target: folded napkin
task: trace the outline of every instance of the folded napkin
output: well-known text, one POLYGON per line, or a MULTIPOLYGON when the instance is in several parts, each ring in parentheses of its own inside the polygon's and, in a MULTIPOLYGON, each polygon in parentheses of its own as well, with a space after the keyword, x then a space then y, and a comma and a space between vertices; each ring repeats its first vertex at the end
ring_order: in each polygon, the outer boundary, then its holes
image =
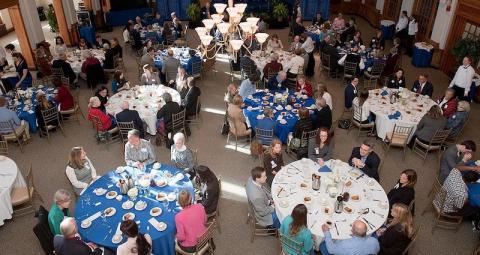
POLYGON ((401 113, 398 111, 396 111, 396 112, 390 115, 388 115, 388 118, 391 119, 396 119, 396 120, 400 118, 401 117, 401 113))
POLYGON ((332 172, 332 171, 328 166, 324 165, 321 167, 320 167, 318 171, 321 172, 332 172))
POLYGON ((121 235, 122 233, 120 229, 121 223, 120 221, 117 226, 117 227, 116 231, 114 235, 121 235))
POLYGON ((91 222, 92 221, 96 219, 101 216, 101 211, 98 211, 98 212, 90 216, 82 221, 82 222, 89 221, 91 222))
POLYGON ((152 218, 147 221, 158 231, 162 231, 162 230, 159 226, 159 222, 156 220, 158 219, 152 218))
POLYGON ((380 95, 383 96, 389 95, 387 94, 389 93, 385 90, 383 90, 380 95))

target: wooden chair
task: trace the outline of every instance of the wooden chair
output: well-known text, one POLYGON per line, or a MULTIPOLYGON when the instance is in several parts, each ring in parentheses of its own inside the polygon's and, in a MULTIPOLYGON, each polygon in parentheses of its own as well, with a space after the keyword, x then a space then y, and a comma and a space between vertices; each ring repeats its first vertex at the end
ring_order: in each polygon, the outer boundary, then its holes
POLYGON ((433 208, 433 210, 435 217, 433 226, 431 231, 432 235, 436 227, 447 229, 453 229, 457 231, 460 227, 463 220, 463 216, 454 216, 447 214, 443 213, 443 210, 447 194, 447 192, 443 186, 439 182, 438 178, 435 178, 433 185, 433 196, 431 196, 431 200, 429 205, 423 210, 422 215, 424 215, 429 208, 433 208), (438 202, 438 208, 434 202, 436 199, 438 202))
POLYGON ((230 136, 231 135, 233 135, 235 138, 235 149, 237 152, 238 144, 238 138, 250 140, 249 141, 251 147, 252 136, 251 132, 247 132, 247 134, 243 135, 238 135, 237 132, 238 129, 234 121, 231 120, 230 117, 227 117, 228 122, 230 127, 229 132, 227 136, 227 145, 229 144, 230 136))
POLYGON ((280 235, 280 242, 281 246, 282 254, 293 254, 291 253, 285 253, 285 251, 283 249, 284 246, 288 248, 291 252, 292 250, 294 255, 295 254, 298 255, 303 254, 303 246, 304 246, 303 242, 298 242, 292 239, 281 234, 280 235))
POLYGON ((101 142, 101 141, 105 143, 108 150, 108 143, 112 141, 119 137, 119 128, 117 127, 111 129, 106 131, 101 131, 104 130, 103 126, 101 122, 97 116, 92 116, 91 120, 94 127, 96 131, 97 144, 101 142), (105 137, 105 140, 98 139, 101 137, 105 137))
POLYGON ((64 73, 62 68, 60 67, 52 67, 51 66, 52 76, 63 77, 64 77, 64 73))
POLYGON ((254 70, 253 66, 249 65, 241 64, 241 75, 242 79, 246 79, 253 73, 257 71, 255 70, 254 70))
POLYGON ((400 147, 404 148, 403 149, 403 159, 405 159, 406 150, 407 146, 408 140, 413 130, 413 126, 403 126, 396 124, 395 125, 393 131, 394 132, 387 132, 385 139, 383 140, 383 144, 386 149, 386 155, 388 155, 389 150, 391 146, 400 147))
MULTIPOLYGON (((22 130, 21 132, 16 131, 15 129, 12 121, 9 121, 5 122, 0 122, 0 130, 12 130, 9 132, 1 133, 0 135, 3 141, 7 142, 10 141, 16 141, 18 144, 22 153, 24 152, 23 147, 23 138, 25 134, 26 136, 26 130, 22 130)), ((24 128, 28 128, 28 125, 27 127, 24 128)))
POLYGON ((177 70, 173 70, 175 71, 166 71, 165 76, 167 84, 170 80, 171 80, 175 81, 177 74, 177 70))
POLYGON ((22 216, 36 212, 33 204, 33 198, 36 193, 43 204, 43 199, 34 185, 33 173, 32 169, 32 165, 30 165, 29 169, 26 176, 26 187, 16 187, 12 189, 11 193, 11 197, 12 205, 14 208, 14 213, 13 211, 14 216, 22 216), (22 208, 17 208, 20 207, 22 208))
POLYGON ((220 199, 222 195, 222 176, 220 175, 218 175, 219 191, 219 197, 215 211, 209 214, 207 214, 207 222, 215 221, 216 222, 219 233, 221 233, 221 229, 220 224, 218 220, 218 218, 220 215, 219 207, 220 201, 220 199))
POLYGON ((264 147, 268 147, 273 139, 274 139, 274 130, 268 130, 257 128, 255 130, 256 139, 257 138, 259 143, 263 145, 264 147), (265 141, 266 144, 262 143, 265 141))
POLYGON ((359 106, 353 106, 353 114, 351 119, 351 123, 352 123, 347 133, 349 133, 354 126, 358 128, 358 129, 357 137, 361 137, 359 136, 363 134, 366 135, 371 134, 373 131, 375 126, 375 122, 363 123, 361 122, 363 111, 363 107, 359 106))
POLYGON ((371 89, 375 89, 377 85, 378 79, 379 81, 381 77, 381 73, 382 73, 384 68, 384 64, 380 62, 376 62, 372 67, 371 71, 368 71, 364 72, 364 89, 370 90, 371 89))
POLYGON ((133 121, 127 122, 118 122, 117 120, 117 126, 119 129, 120 137, 124 145, 125 144, 128 142, 128 132, 133 129, 135 129, 133 121))
POLYGON ((201 78, 202 76, 202 61, 192 62, 192 70, 190 70, 191 74, 190 76, 195 78, 197 77, 201 78))
POLYGON ((289 90, 295 90, 296 88, 297 82, 297 78, 287 78, 286 81, 286 85, 289 90))
POLYGON ((450 129, 446 130, 437 130, 433 137, 432 138, 428 143, 421 142, 418 138, 415 138, 414 144, 412 150, 413 152, 417 154, 422 158, 423 158, 423 164, 428 156, 428 153, 432 151, 438 151, 437 156, 438 157, 445 140, 448 136, 451 131, 450 129))
POLYGON ((1 140, 0 143, 0 155, 7 156, 9 156, 8 145, 9 144, 5 141, 1 140))
POLYGON ((326 54, 322 52, 321 55, 321 64, 322 70, 324 70, 326 71, 328 76, 334 78, 338 77, 337 76, 337 71, 336 69, 332 69, 330 63, 330 55, 326 54))
POLYGON ((172 34, 167 34, 165 37, 164 44, 163 42, 165 48, 166 47, 172 47, 174 45, 175 39, 174 35, 172 34))
POLYGON ((41 85, 44 85, 45 83, 43 79, 33 79, 32 82, 32 87, 36 88, 41 85))
POLYGON ((304 65, 300 65, 297 70, 297 77, 299 75, 303 75, 304 73, 304 65))
POLYGON ((402 253, 402 255, 407 255, 409 250, 410 250, 414 243, 415 243, 420 227, 416 226, 418 227, 415 228, 409 243, 402 253))
POLYGON ((195 247, 196 252, 191 253, 183 251, 179 246, 177 242, 176 243, 175 248, 176 254, 185 255, 197 255, 210 254, 214 254, 214 251, 212 243, 213 241, 213 231, 217 222, 214 219, 213 221, 209 223, 205 232, 201 236, 197 238, 197 243, 195 247))
POLYGON ((197 99, 196 110, 195 114, 191 116, 190 116, 186 119, 187 123, 191 124, 192 125, 200 125, 203 120, 203 119, 200 113, 201 113, 201 101, 199 97, 197 99))
POLYGON ((73 95, 74 99, 74 104, 73 108, 67 110, 61 111, 60 110, 61 119, 62 117, 62 122, 65 122, 69 120, 65 117, 67 116, 71 117, 73 116, 80 126, 80 120, 78 116, 79 114, 84 118, 82 119, 86 119, 86 118, 79 105, 79 91, 78 91, 73 95))
POLYGON ((58 110, 58 108, 54 107, 51 108, 46 110, 42 110, 41 113, 45 124, 44 129, 40 128, 39 129, 39 135, 46 135, 48 140, 49 143, 50 141, 50 131, 59 128, 63 135, 64 137, 65 135, 64 130, 60 120, 60 114, 58 110), (57 123, 56 125, 48 124, 50 123, 57 123))
POLYGON ((144 72, 142 63, 141 62, 141 57, 136 57, 135 60, 136 60, 138 75, 138 79, 141 80, 141 77, 143 73, 144 72))
POLYGON ((358 64, 357 63, 345 61, 344 66, 344 72, 343 79, 346 80, 352 80, 355 76, 357 72, 357 68, 358 64))
POLYGON ((469 120, 469 116, 468 116, 465 122, 460 130, 457 135, 453 136, 448 136, 445 141, 445 146, 448 146, 453 144, 457 144, 458 142, 459 137, 461 137, 463 133, 464 128, 466 127, 469 120))
MULTIPOLYGON (((180 112, 176 114, 172 114, 172 135, 178 132, 183 132, 181 133, 186 134, 185 119, 186 110, 185 109, 180 112)), ((185 139, 187 139, 187 137, 185 134, 185 139)))
POLYGON ((265 227, 258 224, 254 214, 254 208, 251 202, 249 200, 248 202, 247 225, 248 224, 250 224, 251 236, 251 240, 250 238, 251 243, 253 243, 255 236, 278 236, 278 230, 274 228, 265 227))
POLYGON ((264 73, 263 80, 264 86, 266 86, 266 85, 271 78, 277 76, 278 74, 278 72, 271 71, 269 68, 265 74, 264 73))
POLYGON ((291 145, 290 140, 287 145, 287 153, 296 152, 297 149, 308 147, 309 140, 315 137, 316 137, 318 130, 314 130, 310 131, 303 131, 302 135, 300 139, 300 147, 298 148, 292 148, 292 143, 291 145))

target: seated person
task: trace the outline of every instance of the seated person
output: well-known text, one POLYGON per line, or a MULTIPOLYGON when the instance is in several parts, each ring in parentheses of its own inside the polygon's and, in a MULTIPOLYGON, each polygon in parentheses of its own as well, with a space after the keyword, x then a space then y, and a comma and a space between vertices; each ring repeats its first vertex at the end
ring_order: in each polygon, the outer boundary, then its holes
POLYGON ((305 60, 302 56, 302 51, 300 48, 295 50, 295 56, 291 58, 289 62, 284 66, 284 70, 288 70, 287 73, 287 77, 290 78, 296 78, 300 69, 301 72, 302 68, 306 68, 305 64, 305 60))
POLYGON ((67 47, 65 43, 63 38, 60 36, 56 36, 55 39, 54 51, 57 55, 64 54, 67 52, 67 47))
POLYGON ((74 100, 72 94, 71 94, 69 89, 66 85, 62 83, 60 79, 56 78, 55 77, 52 81, 57 91, 56 95, 55 96, 55 101, 60 107, 60 111, 64 111, 69 110, 74 108, 74 100))
POLYGON ((66 169, 66 173, 67 177, 72 185, 76 194, 79 195, 94 181, 97 179, 97 175, 96 170, 86 153, 82 147, 73 147, 70 152, 69 158, 66 169))
POLYGON ((394 187, 389 191, 387 195, 390 207, 388 208, 393 208, 394 205, 400 203, 408 207, 415 197, 415 190, 414 188, 417 181, 417 175, 414 169, 406 169, 401 172, 399 179, 394 187))
POLYGON ((71 217, 67 217, 60 223, 60 229, 61 235, 56 235, 54 238, 54 249, 56 254, 61 255, 90 255, 113 254, 111 253, 107 253, 107 250, 104 252, 96 245, 92 243, 86 243, 80 238, 77 225, 75 219, 71 217))
POLYGON ((70 85, 71 84, 73 84, 77 78, 77 77, 71 66, 69 62, 67 62, 67 57, 65 53, 61 53, 59 54, 58 55, 58 59, 53 60, 52 65, 53 68, 61 68, 65 77, 69 78, 70 85))
POLYGON ((100 121, 100 125, 97 125, 97 123, 93 123, 95 124, 97 129, 102 132, 110 130, 114 128, 115 127, 110 116, 100 109, 101 105, 100 99, 95 96, 90 98, 88 106, 88 119, 89 121, 93 121, 95 116, 100 121))
POLYGON ((355 110, 360 111, 361 111, 361 115, 360 118, 362 119, 354 119, 357 121, 363 124, 371 123, 373 120, 374 116, 375 115, 371 114, 369 104, 365 104, 365 101, 368 99, 369 93, 368 91, 362 91, 359 96, 355 98, 352 102, 354 109, 355 110))
POLYGON ((142 45, 142 41, 140 32, 141 26, 137 24, 135 24, 134 26, 133 24, 133 29, 131 29, 130 33, 133 39, 132 46, 132 47, 134 50, 138 50, 141 49, 142 45))
MULTIPOLYGON (((193 73, 193 64, 196 63, 201 63, 202 61, 202 59, 198 56, 196 55, 196 51, 192 49, 190 49, 189 52, 190 58, 187 63, 186 67, 186 71, 188 75, 192 75, 193 73)), ((199 71, 201 71, 200 69, 199 71)))
POLYGON ((418 124, 416 130, 413 135, 409 144, 412 147, 417 138, 420 142, 428 144, 438 130, 443 130, 446 125, 446 120, 442 115, 440 107, 437 105, 433 105, 430 109, 422 118, 418 124))
POLYGON ((284 163, 282 153, 282 143, 281 141, 277 139, 273 139, 271 143, 269 145, 268 151, 264 153, 263 160, 263 166, 266 172, 267 177, 267 181, 268 187, 272 188, 271 187, 274 176, 275 176, 285 164, 284 163))
POLYGON ((301 75, 297 77, 296 92, 300 92, 303 95, 307 95, 308 97, 312 97, 313 95, 313 91, 312 86, 307 80, 306 82, 305 76, 301 75))
POLYGON ((182 66, 179 66, 177 72, 177 74, 175 80, 170 80, 169 83, 169 87, 172 87, 176 89, 179 93, 182 99, 184 99, 188 90, 187 79, 188 77, 185 70, 182 66))
POLYGON ((293 40, 289 48, 290 53, 291 52, 295 52, 296 50, 301 48, 302 44, 300 40, 300 36, 299 35, 295 35, 297 36, 294 36, 293 40))
POLYGON ((444 96, 441 99, 437 100, 437 104, 439 105, 442 110, 442 114, 445 118, 449 118, 456 112, 457 106, 457 100, 455 94, 455 90, 451 89, 453 88, 448 88, 445 92, 444 96))
POLYGON ((268 81, 266 87, 271 90, 274 90, 285 89, 287 85, 286 84, 287 73, 283 71, 279 71, 277 75, 271 77, 268 81))
POLYGON ((344 19, 342 14, 340 12, 337 17, 335 17, 333 22, 332 25, 332 29, 335 30, 341 30, 345 28, 346 23, 344 19))
POLYGON ((376 29, 376 35, 373 37, 372 38, 370 42, 369 47, 373 49, 379 49, 383 50, 385 47, 385 40, 383 36, 382 32, 380 29, 376 29))
POLYGON ((119 43, 118 39, 115 37, 113 38, 112 38, 110 42, 111 44, 110 48, 113 50, 114 54, 114 55, 118 55, 118 56, 121 60, 123 56, 123 50, 119 43))
POLYGON ((199 103, 201 92, 200 88, 196 85, 195 79, 193 77, 189 77, 187 80, 187 87, 188 91, 186 93, 185 97, 182 101, 182 106, 185 108, 186 112, 186 118, 193 116, 200 112, 201 105, 198 105, 198 109, 197 106, 198 101, 199 103))
POLYGON ((382 72, 382 76, 388 76, 394 73, 395 69, 400 58, 397 48, 393 47, 390 50, 390 52, 387 57, 384 68, 382 72))
POLYGON ((363 41, 361 37, 361 32, 357 30, 354 34, 351 42, 352 44, 352 46, 357 47, 361 47, 359 46, 364 45, 363 41), (352 42, 353 40, 353 44, 352 42))
POLYGON ((165 102, 165 104, 162 108, 158 110, 157 115, 157 119, 159 120, 163 119, 163 122, 167 131, 173 130, 172 129, 172 115, 175 114, 179 113, 181 110, 181 108, 178 103, 172 101, 172 97, 170 93, 164 93, 162 96, 165 102))
POLYGON ((254 94, 256 91, 256 84, 259 80, 259 76, 255 73, 251 73, 253 74, 250 74, 248 79, 243 80, 240 86, 239 90, 239 94, 242 98, 244 100, 249 96, 254 94))
POLYGON ((194 157, 192 150, 186 147, 185 142, 185 137, 183 133, 176 133, 173 137, 174 144, 171 148, 171 161, 173 166, 184 171, 189 177, 191 179, 195 178, 195 173, 194 168, 196 163, 194 157))
POLYGON ((182 38, 183 34, 183 27, 180 20, 176 17, 172 19, 172 23, 173 29, 174 30, 176 34, 176 38, 182 38))
POLYGON ((28 68, 27 62, 22 54, 18 52, 13 52, 11 55, 14 62, 14 66, 19 80, 15 85, 15 88, 19 89, 26 90, 27 88, 32 86, 32 75, 28 68))
MULTIPOLYGON (((261 129, 267 131, 274 131, 276 124, 274 117, 273 109, 269 108, 266 108, 263 110, 264 118, 257 121, 256 129, 261 129)), ((260 143, 264 145, 269 145, 272 141, 273 137, 269 139, 265 137, 256 137, 258 138, 260 143)))
MULTIPOLYGON (((20 120, 16 112, 13 111, 7 108, 7 101, 5 97, 1 96, 0 97, 0 122, 10 122, 13 126, 15 133, 20 134, 24 133, 23 134, 23 138, 22 136, 24 142, 30 140, 29 127, 29 123, 24 120, 20 120)), ((6 129, 0 129, 0 134, 10 134, 14 132, 10 128, 6 129)))
POLYGON ((103 68, 106 69, 110 69, 108 70, 114 69, 115 65, 114 60, 114 51, 110 48, 110 44, 105 43, 103 46, 103 48, 105 52, 105 58, 103 62, 103 68))
POLYGON ((458 136, 463 128, 468 119, 470 109, 470 105, 469 102, 465 101, 459 101, 457 106, 457 110, 451 117, 447 119, 446 129, 451 129, 451 131, 449 135, 449 138, 454 138, 458 136))
POLYGON ((115 116, 118 122, 133 122, 134 128, 140 132, 140 137, 144 139, 145 133, 144 124, 142 119, 140 118, 139 113, 135 110, 130 110, 129 107, 130 109, 129 101, 123 101, 121 107, 122 111, 118 112, 115 116))
POLYGON ((428 80, 428 75, 424 74, 421 74, 418 79, 418 80, 414 82, 412 89, 412 91, 422 95, 432 97, 433 91, 433 86, 428 80))
POLYGON ((270 51, 275 52, 283 49, 283 45, 280 39, 279 39, 277 34, 273 34, 270 38, 270 39, 267 44, 267 51, 270 51))
POLYGON ((251 204, 253 212, 251 212, 255 218, 258 225, 265 227, 272 228, 278 228, 280 224, 277 215, 276 215, 272 197, 268 187, 265 187, 267 177, 265 169, 261 167, 254 167, 251 171, 251 175, 248 179, 246 184, 246 188, 247 200, 251 204))
POLYGON ((89 69, 96 65, 100 65, 100 61, 96 58, 94 56, 90 51, 84 51, 83 54, 85 59, 83 63, 82 62, 81 71, 82 73, 87 74, 89 69))
POLYGON ((377 254, 380 248, 379 243, 376 238, 367 235, 367 225, 363 221, 359 220, 355 220, 352 225, 352 238, 348 239, 340 240, 332 240, 332 236, 330 232, 329 227, 326 223, 322 225, 322 229, 324 233, 325 237, 325 241, 321 244, 320 249, 322 254, 326 255, 335 254, 333 255, 342 254, 377 254))
POLYGON ((356 73, 359 74, 360 72, 361 71, 365 69, 365 64, 363 60, 359 54, 358 53, 358 48, 356 47, 354 47, 350 53, 346 54, 341 58, 338 60, 338 64, 342 66, 344 66, 346 61, 347 62, 358 64, 357 65, 356 73))
POLYGON ((85 39, 87 38, 81 37, 80 36, 78 44, 78 48, 79 50, 83 50, 92 49, 92 45, 85 39))
POLYGON ((182 210, 175 215, 175 219, 176 235, 177 243, 180 249, 186 252, 192 253, 196 252, 196 246, 199 235, 200 237, 206 230, 207 216, 203 205, 199 203, 195 204, 192 204, 192 194, 188 191, 184 189, 179 192, 177 200, 182 210))
POLYGON ((351 23, 346 23, 345 25, 345 29, 344 31, 340 33, 340 40, 343 44, 344 43, 348 41, 351 40, 355 33, 355 27, 351 25, 349 24, 351 23))
POLYGON ((95 46, 97 49, 101 49, 103 48, 104 50, 104 44, 108 44, 110 47, 110 42, 107 40, 103 38, 99 35, 96 35, 95 42, 95 46))
POLYGON ((162 41, 162 39, 160 35, 155 31, 153 29, 152 25, 147 25, 147 32, 145 34, 145 38, 149 38, 147 39, 150 40, 156 43, 161 43, 162 41))
POLYGON ((326 102, 326 104, 331 108, 329 109, 333 110, 333 106, 332 95, 329 93, 326 85, 322 83, 317 83, 317 90, 315 94, 314 92, 314 96, 317 98, 324 98, 326 102))
POLYGON ((453 168, 443 184, 443 187, 446 191, 446 195, 444 204, 442 209, 440 206, 440 197, 436 196, 433 202, 436 207, 441 209, 442 213, 459 216, 468 217, 472 216, 477 210, 472 208, 472 207, 468 202, 468 191, 467 184, 474 183, 479 179, 479 174, 475 171, 467 171, 462 174, 459 169, 453 168))
POLYGON ((359 169, 365 174, 371 178, 373 178, 379 182, 378 168, 380 164, 380 159, 377 154, 373 150, 373 143, 368 140, 365 140, 360 147, 353 148, 351 155, 348 161, 349 165, 359 169))
POLYGON ((325 128, 330 131, 332 124, 332 111, 328 105, 327 104, 325 99, 323 98, 317 98, 315 103, 317 108, 315 111, 316 111, 316 121, 315 125, 317 129, 320 128, 325 128))
POLYGON ((101 103, 101 104, 99 108, 104 112, 106 112, 106 110, 105 106, 107 105, 109 97, 109 92, 107 87, 106 86, 102 86, 95 92, 95 96, 98 97, 101 103))
POLYGON ((143 49, 143 53, 142 57, 148 53, 149 49, 153 48, 154 50, 153 45, 153 41, 149 39, 148 38, 145 42, 143 49))
POLYGON ((399 89, 400 87, 405 88, 406 86, 405 78, 403 69, 399 68, 391 75, 390 76, 387 81, 387 88, 399 89))
POLYGON ((63 189, 58 189, 55 193, 53 198, 54 202, 52 205, 48 214, 48 221, 50 230, 53 235, 61 235, 60 226, 61 223, 65 217, 70 217, 69 209, 71 201, 71 195, 68 191, 63 189))
POLYGON ((255 63, 251 58, 250 53, 247 51, 245 51, 244 55, 240 57, 240 64, 243 71, 248 75, 249 75, 252 73, 256 73, 257 71, 257 67, 255 63))
POLYGON ((344 94, 344 99, 345 99, 344 103, 345 109, 351 109, 353 106, 353 101, 357 96, 357 87, 359 82, 359 78, 357 77, 353 77, 350 83, 345 87, 344 94))
POLYGON ((338 70, 338 65, 339 55, 337 49, 335 48, 335 44, 334 40, 332 40, 330 36, 326 36, 324 40, 324 45, 321 52, 329 56, 330 60, 329 64, 331 71, 329 72, 333 73, 338 70))
POLYGON ((242 97, 239 95, 235 95, 233 99, 233 102, 228 105, 227 111, 228 117, 233 125, 230 124, 230 131, 237 135, 238 136, 244 136, 248 135, 252 133, 252 129, 249 127, 247 127, 246 118, 241 107, 243 103, 242 97))
POLYGON ((234 83, 230 83, 227 87, 227 91, 224 98, 224 101, 226 104, 228 108, 228 104, 232 103, 235 95, 238 95, 238 88, 236 84, 234 83))
POLYGON ((282 70, 283 70, 283 68, 282 64, 278 62, 278 54, 274 53, 273 52, 270 56, 270 62, 267 63, 263 69, 263 71, 264 77, 268 77, 269 75, 276 74, 282 70))
POLYGON ((130 89, 130 85, 128 81, 125 79, 124 74, 122 70, 116 70, 113 76, 112 83, 111 82, 112 89, 112 93, 115 94, 120 91, 124 90, 128 90, 130 89))
POLYGON ((203 165, 195 166, 196 177, 195 182, 199 183, 201 188, 199 198, 197 199, 197 203, 201 203, 204 206, 207 217, 211 215, 216 212, 220 193, 220 188, 218 179, 212 171, 208 167, 203 165))
POLYGON ((378 240, 380 247, 379 255, 402 254, 405 250, 409 244, 414 233, 413 218, 406 205, 402 204, 394 204, 391 208, 391 214, 393 218, 385 227, 380 228, 377 232, 378 240))
POLYGON ((47 99, 45 94, 42 90, 41 92, 37 92, 36 98, 38 103, 35 108, 35 113, 37 120, 38 126, 42 131, 39 136, 42 136, 42 132, 46 132, 46 126, 58 126, 58 121, 54 121, 52 120, 46 123, 43 116, 42 112, 53 108, 56 107, 54 104, 47 99))
POLYGON ((324 128, 319 128, 316 137, 311 139, 308 144, 308 158, 322 166, 324 162, 330 160, 332 156, 334 148, 334 144, 331 137, 328 129, 324 128))
POLYGON ((302 248, 300 253, 296 253, 299 251, 291 250, 290 246, 282 245, 282 251, 287 254, 298 254, 305 255, 312 254, 312 251, 314 243, 312 234, 307 225, 307 207, 303 204, 297 204, 294 208, 290 216, 288 216, 283 220, 279 232, 284 236, 298 243, 302 244, 302 248))
POLYGON ((152 239, 148 233, 142 235, 139 231, 139 228, 136 222, 130 219, 121 222, 120 229, 122 233, 127 239, 127 241, 118 246, 117 251, 117 255, 145 254, 150 255, 152 251, 152 239))
POLYGON ((155 162, 155 154, 152 147, 151 143, 148 141, 140 138, 140 133, 137 129, 133 129, 128 132, 128 141, 125 146, 125 153, 124 151, 126 165, 135 167, 142 170, 146 165, 150 164, 155 162))
POLYGON ((455 144, 451 145, 444 151, 440 160, 440 169, 438 179, 441 184, 443 184, 445 180, 448 176, 451 170, 456 167, 470 163, 476 150, 476 143, 471 140, 465 140, 459 144, 455 144))
POLYGON ((322 13, 319 11, 317 11, 313 19, 312 20, 312 25, 319 26, 321 26, 325 21, 322 16, 322 13))
POLYGON ((160 78, 159 78, 158 74, 152 65, 147 64, 143 66, 144 73, 142 74, 140 84, 143 85, 154 85, 161 84, 160 78))
POLYGON ((151 66, 155 66, 154 65, 155 49, 153 47, 149 47, 151 48, 148 48, 146 54, 145 54, 142 56, 140 61, 142 65, 146 65, 147 64, 151 66))
POLYGON ((305 108, 299 108, 298 112, 299 116, 299 119, 295 125, 292 134, 293 138, 301 139, 304 132, 305 133, 311 131, 314 129, 313 124, 310 117, 309 110, 305 108))

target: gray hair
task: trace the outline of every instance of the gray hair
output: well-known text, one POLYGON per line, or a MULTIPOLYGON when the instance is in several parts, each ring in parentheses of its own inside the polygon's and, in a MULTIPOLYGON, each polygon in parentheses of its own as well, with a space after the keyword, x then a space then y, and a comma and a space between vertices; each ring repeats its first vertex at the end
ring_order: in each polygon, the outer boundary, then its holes
POLYGON ((165 102, 170 102, 172 101, 172 97, 170 93, 167 92, 163 94, 162 97, 163 98, 165 102))
POLYGON ((175 143, 180 139, 182 139, 185 144, 185 137, 183 133, 179 132, 175 134, 173 138, 174 143, 175 143))
POLYGON ((462 100, 463 101, 459 101, 458 104, 457 108, 462 108, 465 112, 469 112, 470 110, 470 103, 466 101, 462 100))
POLYGON ((61 234, 65 237, 70 237, 76 234, 77 233, 77 229, 75 219, 72 217, 67 217, 63 219, 63 220, 60 224, 60 230, 61 234))
POLYGON ((277 53, 273 53, 272 55, 271 53, 270 59, 273 61, 277 61, 279 57, 277 53))
POLYGON ((136 130, 137 129, 133 129, 129 131, 128 132, 127 137, 135 136, 135 137, 139 138, 140 136, 140 131, 136 130))
POLYGON ((108 43, 104 43, 103 46, 103 48, 107 50, 110 49, 110 45, 108 43))
POLYGON ((127 101, 123 101, 121 107, 123 110, 128 109, 129 109, 129 102, 127 101))
POLYGON ((366 139, 361 143, 364 145, 368 146, 370 149, 371 150, 373 149, 374 145, 373 141, 370 139, 366 139))
POLYGON ((71 196, 70 192, 64 189, 60 189, 55 192, 53 200, 57 204, 64 202, 71 201, 71 196))

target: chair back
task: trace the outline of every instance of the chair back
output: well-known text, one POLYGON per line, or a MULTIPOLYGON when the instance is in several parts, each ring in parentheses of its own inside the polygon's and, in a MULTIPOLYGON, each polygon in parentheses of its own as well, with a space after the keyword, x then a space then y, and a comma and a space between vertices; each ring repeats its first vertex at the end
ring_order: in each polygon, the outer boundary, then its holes
POLYGON ((278 74, 278 72, 272 71, 269 69, 268 68, 267 72, 264 77, 265 80, 268 81, 273 77, 277 76, 278 74))
POLYGON ((1 140, 0 143, 0 155, 8 156, 9 154, 8 149, 8 145, 7 141, 5 141, 1 140))
POLYGON ((309 140, 315 137, 316 137, 317 133, 318 130, 316 128, 315 130, 309 131, 303 131, 301 138, 300 147, 305 148, 303 147, 308 147, 308 144, 309 140))
POLYGON ((419 227, 416 227, 414 230, 414 231, 410 239, 410 241, 406 248, 405 249, 402 253, 402 255, 407 255, 414 242, 415 242, 419 231, 419 227))
POLYGON ((345 61, 344 65, 344 75, 347 76, 355 76, 357 71, 357 68, 358 64, 354 62, 351 62, 345 61))
POLYGON ((433 201, 437 200, 438 202, 439 207, 437 208, 434 204, 434 209, 438 211, 438 213, 442 213, 443 211, 445 201, 447 193, 446 189, 443 187, 438 178, 437 176, 434 181, 432 190, 434 195, 433 196, 433 201))
POLYGON ((212 238, 214 230, 216 226, 216 221, 214 218, 208 225, 206 230, 201 236, 197 238, 196 251, 199 251, 209 243, 212 238))
POLYGON ((254 70, 253 66, 241 63, 241 70, 245 78, 247 78, 254 72, 256 71, 254 70))
POLYGON ((298 65, 297 74, 298 75, 303 75, 304 73, 304 65, 300 65, 299 67, 298 65))
POLYGON ((286 85, 288 89, 295 90, 296 88, 297 83, 297 79, 295 78, 287 78, 287 85, 286 85))
POLYGON ((54 76, 63 77, 64 75, 63 69, 60 67, 51 67, 52 75, 54 76))
POLYGON ((91 120, 93 124, 96 129, 97 133, 102 132, 100 131, 104 130, 103 125, 100 120, 97 116, 92 115, 91 118, 91 120))
POLYGON ((113 62, 114 68, 118 68, 119 64, 120 61, 118 60, 120 59, 119 54, 117 54, 113 56, 113 62))
POLYGON ((395 125, 393 131, 391 139, 390 137, 390 142, 396 144, 396 141, 402 141, 401 145, 403 146, 407 146, 406 145, 410 136, 413 130, 413 126, 404 126, 396 124, 395 125))
POLYGON ((283 247, 285 247, 289 249, 289 253, 287 254, 297 255, 301 255, 302 254, 303 246, 303 242, 298 242, 282 234, 280 234, 280 242, 282 247, 282 251, 283 251, 283 247), (293 254, 291 253, 290 252, 291 251, 293 251, 293 254))
POLYGON ((322 67, 326 69, 330 69, 330 55, 327 54, 322 52, 321 55, 321 59, 322 67))
POLYGON ((194 161, 194 165, 197 166, 198 164, 198 149, 193 149, 195 150, 192 150, 193 159, 194 161))
POLYGON ((71 83, 70 85, 70 81, 68 77, 67 77, 61 76, 63 77, 60 77, 62 84, 66 85, 70 87, 71 83))
POLYGON ((185 109, 176 114, 172 114, 172 128, 174 132, 178 130, 180 130, 184 129, 185 119, 185 109))
POLYGON ((354 105, 353 108, 354 112, 353 110, 353 120, 351 121, 358 121, 360 123, 362 120, 362 115, 363 107, 361 106, 354 105))
POLYGON ((443 130, 438 129, 430 141, 430 145, 442 145, 447 138, 451 131, 451 129, 443 130))
POLYGON ((4 122, 0 122, 0 130, 3 130, 0 133, 1 134, 6 134, 15 133, 15 135, 17 135, 14 128, 13 123, 12 121, 2 121, 4 122), (5 130, 11 130, 9 131, 3 131, 5 130))
POLYGON ((35 189, 34 188, 34 180, 32 168, 32 164, 30 164, 30 166, 27 172, 26 177, 26 182, 28 194, 29 201, 32 201, 32 194, 31 190, 35 189))
POLYGON ((270 144, 273 139, 274 134, 274 130, 268 130, 264 129, 256 128, 255 132, 258 139, 263 144, 270 144))
POLYGON ((48 210, 47 210, 41 205, 40 204, 38 212, 37 210, 34 216, 38 218, 38 220, 37 224, 33 227, 33 231, 37 237, 40 243, 45 254, 49 255, 54 254, 53 239, 54 237, 49 227, 48 218, 48 210))
POLYGON ((128 140, 127 136, 129 131, 135 128, 134 125, 133 121, 129 121, 131 122, 117 122, 117 126, 119 129, 120 135, 123 142, 124 143, 126 143, 128 140))
POLYGON ((166 81, 167 83, 171 80, 175 81, 177 74, 177 69, 173 70, 175 71, 166 71, 166 81))
POLYGON ((40 111, 44 120, 45 125, 47 126, 49 122, 50 123, 56 121, 57 121, 58 124, 59 118, 59 112, 57 107, 52 107, 49 109, 40 111))
POLYGON ((167 34, 165 37, 165 45, 172 46, 174 44, 175 38, 173 34, 167 34))
POLYGON ((375 62, 372 67, 371 72, 370 71, 371 76, 376 76, 380 77, 380 76, 383 71, 385 65, 381 62, 375 62))
POLYGON ((192 65, 191 76, 196 77, 196 76, 200 76, 201 75, 202 67, 202 61, 195 61, 197 62, 193 62, 192 65))
POLYGON ((32 87, 36 87, 35 88, 39 86, 40 85, 44 85, 45 83, 43 79, 33 79, 32 82, 32 87))

